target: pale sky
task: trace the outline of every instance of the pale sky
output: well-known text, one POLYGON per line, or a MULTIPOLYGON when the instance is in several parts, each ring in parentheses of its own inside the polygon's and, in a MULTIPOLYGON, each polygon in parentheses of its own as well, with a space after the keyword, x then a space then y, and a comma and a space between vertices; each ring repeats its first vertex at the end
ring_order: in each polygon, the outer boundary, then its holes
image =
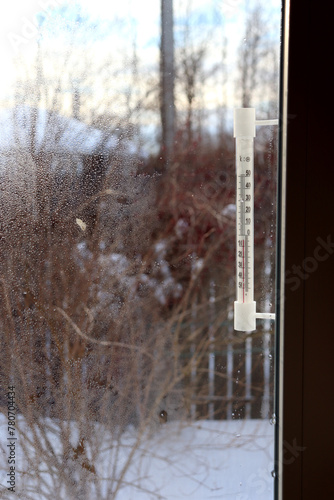
MULTIPOLYGON (((0 94, 2 99, 12 87, 12 83, 20 68, 13 62, 19 54, 27 63, 36 49, 38 37, 38 31, 34 24, 36 20, 35 15, 44 11, 52 13, 53 8, 62 5, 64 0, 15 0, 11 2, 7 0, 5 5, 1 7, 0 26, 0 58, 3 70, 0 82, 0 94)), ((92 18, 98 17, 104 20, 113 19, 116 11, 119 17, 128 20, 135 20, 138 48, 145 49, 148 59, 158 57, 160 0, 74 0, 66 4, 79 3, 92 18)), ((200 9, 204 12, 209 12, 210 7, 224 18, 224 34, 228 39, 229 47, 235 46, 240 43, 240 39, 243 28, 243 13, 246 0, 189 0, 193 10, 200 9)), ((187 0, 174 0, 174 11, 187 4, 187 0)), ((229 54, 235 58, 233 47, 229 54)), ((279 0, 271 0, 275 4, 279 4, 279 0)))
MULTIPOLYGON (((0 60, 4 69, 0 83, 0 91, 3 95, 11 85, 15 72, 14 58, 18 55, 29 61, 29 56, 36 46, 38 34, 34 26, 36 14, 45 11, 52 13, 52 7, 62 4, 62 0, 15 0, 11 2, 6 1, 5 5, 1 7, 0 26, 0 60)), ((128 18, 130 12, 132 17, 138 19, 137 31, 138 38, 158 37, 159 33, 159 26, 157 22, 159 18, 160 0, 145 0, 141 2, 130 0, 79 0, 79 4, 83 6, 86 11, 94 17, 100 17, 104 19, 112 19, 116 10, 120 17, 128 18)))
MULTIPOLYGON (((22 54, 29 53, 32 45, 36 44, 36 36, 33 25, 37 13, 46 10, 52 13, 52 7, 62 4, 62 0, 15 0, 11 2, 7 1, 1 8, 0 25, 0 55, 2 66, 6 68, 5 79, 1 78, 0 91, 3 91, 10 76, 13 70, 12 64, 13 58, 18 52, 22 54)), ((100 17, 104 19, 113 18, 116 11, 120 17, 129 18, 137 19, 137 34, 139 42, 154 38, 158 39, 159 31, 160 0, 80 0, 76 3, 81 4, 88 13, 95 17, 100 17)), ((217 9, 225 12, 225 16, 231 19, 240 8, 244 0, 212 0, 217 9)), ((208 6, 208 0, 191 0, 192 8, 208 6)), ((175 9, 177 4, 181 0, 175 0, 175 9)))

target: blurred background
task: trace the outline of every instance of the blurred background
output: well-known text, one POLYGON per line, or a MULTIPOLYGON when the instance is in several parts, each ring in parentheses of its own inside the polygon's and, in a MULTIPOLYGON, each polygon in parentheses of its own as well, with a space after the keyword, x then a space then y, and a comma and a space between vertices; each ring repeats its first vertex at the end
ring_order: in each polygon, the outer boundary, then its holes
MULTIPOLYGON (((280 36, 280 3, 276 1, 158 0, 112 2, 83 0, 69 3, 58 0, 7 5, 1 21, 3 70, 0 86, 0 323, 2 348, 0 356, 0 404, 5 405, 8 384, 16 386, 18 411, 32 427, 41 428, 40 418, 50 417, 58 423, 65 456, 70 451, 66 422, 76 421, 79 445, 94 421, 103 423, 116 440, 130 424, 143 432, 154 430, 164 422, 198 420, 273 419, 273 326, 263 320, 254 334, 233 331, 233 303, 235 295, 235 184, 233 108, 255 106, 257 119, 277 118, 280 36)), ((257 131, 255 169, 255 297, 261 311, 272 311, 275 295, 275 249, 277 130, 269 126, 257 131)))

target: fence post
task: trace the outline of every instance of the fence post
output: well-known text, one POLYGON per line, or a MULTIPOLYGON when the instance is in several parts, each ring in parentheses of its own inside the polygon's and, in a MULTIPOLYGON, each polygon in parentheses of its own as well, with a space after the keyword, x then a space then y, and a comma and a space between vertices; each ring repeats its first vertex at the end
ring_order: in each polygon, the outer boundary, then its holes
MULTIPOLYGON (((196 387, 196 360, 195 358, 196 346, 194 342, 192 342, 190 347, 191 359, 191 401, 193 398, 193 392, 196 387)), ((191 335, 196 331, 197 307, 197 300, 194 299, 192 306, 191 315, 191 335)), ((191 420, 196 420, 196 403, 192 402, 191 403, 190 411, 191 415, 191 420)))
POLYGON ((264 353, 263 372, 263 385, 264 387, 263 392, 263 396, 261 410, 261 417, 264 419, 268 418, 270 409, 270 366, 271 362, 270 357, 270 342, 271 334, 267 332, 263 336, 263 349, 264 353))
POLYGON ((233 385, 233 348, 231 340, 228 344, 227 349, 227 401, 228 399, 226 415, 227 420, 232 419, 232 407, 233 385))
POLYGON ((210 315, 209 338, 209 358, 208 363, 209 385, 208 389, 209 395, 208 416, 209 420, 214 420, 214 403, 213 398, 215 394, 215 368, 214 337, 214 330, 215 296, 215 284, 213 280, 211 280, 210 283, 209 297, 210 307, 210 315))
POLYGON ((245 396, 246 400, 245 407, 245 418, 250 420, 251 416, 251 395, 252 373, 252 339, 250 335, 246 338, 245 361, 245 396))

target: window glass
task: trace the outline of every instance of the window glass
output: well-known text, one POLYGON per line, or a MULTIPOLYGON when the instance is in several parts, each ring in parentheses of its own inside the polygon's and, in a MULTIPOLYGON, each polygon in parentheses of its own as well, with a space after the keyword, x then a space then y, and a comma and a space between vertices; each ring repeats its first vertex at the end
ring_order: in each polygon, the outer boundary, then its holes
MULTIPOLYGON (((278 119, 280 1, 219 0, 67 1, 57 0, 17 1, 1 15, 0 150, 0 371, 0 482, 4 495, 15 492, 18 498, 51 499, 145 499, 222 498, 267 500, 273 498, 274 442, 274 322, 268 317, 257 319, 254 332, 234 330, 234 304, 238 282, 238 225, 240 221, 236 198, 236 149, 233 134, 234 108, 255 108, 256 120, 278 119)), ((273 122, 256 126, 253 205, 254 241, 254 299, 261 314, 275 311, 275 276, 277 127, 273 122)))

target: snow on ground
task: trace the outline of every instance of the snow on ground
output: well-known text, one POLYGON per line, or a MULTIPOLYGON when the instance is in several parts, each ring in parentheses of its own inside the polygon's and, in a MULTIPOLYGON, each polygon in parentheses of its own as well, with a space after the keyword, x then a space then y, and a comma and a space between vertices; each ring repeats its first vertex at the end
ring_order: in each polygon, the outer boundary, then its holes
MULTIPOLYGON (((143 441, 134 454, 132 462, 124 477, 116 500, 146 500, 155 499, 178 500, 184 499, 201 500, 217 499, 250 500, 271 500, 273 496, 273 479, 271 473, 274 463, 274 429, 267 420, 256 420, 242 421, 200 421, 190 424, 167 423, 163 425, 149 438, 143 441)), ((24 469, 24 464, 20 464, 20 438, 19 433, 16 446, 17 454, 16 495, 6 490, 6 474, 8 470, 6 446, 8 439, 6 422, 1 414, 0 423, 0 443, 1 447, 0 474, 0 498, 24 498, 20 494, 20 470, 24 469)), ((101 481, 105 481, 112 467, 111 447, 102 448, 97 461, 97 473, 101 481)), ((118 454, 118 464, 121 469, 126 461, 135 439, 135 431, 130 429, 123 437, 121 450, 118 454)), ((39 500, 40 496, 34 495, 35 500, 39 500)))
MULTIPOLYGON (((193 500, 218 499, 257 500, 268 500, 273 498, 273 480, 271 474, 273 467, 273 428, 268 421, 201 421, 173 432, 166 426, 144 446, 141 460, 135 460, 128 474, 127 482, 135 482, 137 477, 145 477, 140 485, 155 491, 168 500, 191 498, 193 500)), ((119 495, 119 500, 128 500, 132 498, 143 500, 148 498, 147 494, 127 486, 119 495)))

